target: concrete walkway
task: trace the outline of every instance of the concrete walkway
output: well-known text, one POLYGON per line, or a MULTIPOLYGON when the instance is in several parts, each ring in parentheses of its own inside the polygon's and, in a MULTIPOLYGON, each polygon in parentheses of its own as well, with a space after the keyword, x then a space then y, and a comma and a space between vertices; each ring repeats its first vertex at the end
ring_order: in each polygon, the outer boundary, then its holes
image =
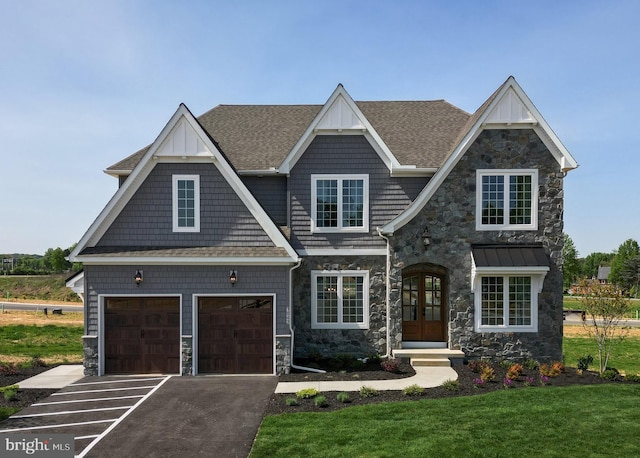
POLYGON ((455 370, 450 367, 423 367, 419 366, 414 368, 416 373, 414 376, 400 379, 380 380, 329 381, 289 382, 279 382, 274 393, 294 393, 300 390, 308 388, 314 388, 322 392, 333 391, 358 391, 364 386, 370 387, 379 390, 402 390, 407 387, 415 384, 425 388, 430 388, 439 386, 447 380, 456 380, 458 376, 455 370))
POLYGON ((19 382, 18 384, 21 389, 61 389, 71 384, 84 377, 84 370, 82 365, 61 365, 19 382))

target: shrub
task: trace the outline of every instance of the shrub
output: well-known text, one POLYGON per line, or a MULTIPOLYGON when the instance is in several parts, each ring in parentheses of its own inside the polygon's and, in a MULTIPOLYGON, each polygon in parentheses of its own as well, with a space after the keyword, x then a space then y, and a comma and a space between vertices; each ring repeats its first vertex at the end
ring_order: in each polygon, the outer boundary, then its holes
POLYGON ((9 385, 11 386, 7 386, 0 388, 0 392, 2 392, 5 400, 8 401, 15 399, 19 386, 17 385, 9 385))
POLYGON ((504 388, 511 388, 513 385, 513 379, 511 379, 507 377, 505 377, 503 381, 503 384, 504 388))
POLYGON ((625 376, 625 381, 639 383, 640 381, 640 375, 634 374, 630 374, 625 376))
POLYGON ((416 384, 413 384, 403 389, 402 391, 405 396, 420 396, 424 394, 425 389, 416 384))
POLYGON ((475 373, 481 373, 484 368, 488 366, 488 362, 481 360, 471 360, 468 365, 470 370, 475 373))
POLYGON ((511 361, 507 360, 502 360, 499 362, 499 366, 504 369, 507 370, 514 364, 511 361))
POLYGON ((615 369, 611 369, 609 368, 605 370, 600 374, 601 378, 606 380, 613 381, 617 379, 618 373, 615 369))
POLYGON ((560 365, 564 370, 564 366, 562 363, 558 363, 548 364, 547 363, 540 365, 539 373, 547 377, 555 377, 559 375, 563 371, 560 369, 560 365))
POLYGON ((441 384, 442 387, 449 391, 459 391, 461 387, 460 386, 460 382, 457 380, 447 380, 441 384))
POLYGON ((0 365, 0 375, 5 376, 11 376, 16 375, 18 374, 17 369, 14 363, 3 363, 1 364, 0 365))
POLYGON ((298 399, 293 397, 290 397, 285 400, 287 406, 295 406, 299 405, 298 399))
POLYGON ((321 393, 316 389, 314 388, 307 388, 296 392, 296 397, 299 399, 308 399, 312 398, 316 396, 321 393))
POLYGON ((484 381, 482 382, 489 382, 495 380, 495 372, 494 370, 491 366, 487 365, 481 370, 480 374, 480 378, 484 381))
POLYGON ((473 381, 474 388, 480 388, 484 386, 485 382, 483 379, 479 378, 475 378, 473 381))
POLYGON ((526 377, 524 383, 524 385, 528 387, 533 386, 535 381, 533 377, 526 377))
POLYGON ((39 355, 34 355, 31 360, 30 363, 31 367, 35 368, 42 367, 46 367, 46 363, 41 359, 39 355))
POLYGON ((322 395, 319 395, 314 398, 314 403, 316 407, 325 407, 328 405, 326 397, 322 395))
POLYGON ((540 364, 537 360, 531 359, 527 359, 524 363, 524 367, 529 370, 536 370, 539 368, 540 364))
POLYGON ((376 389, 371 387, 363 386, 362 386, 359 391, 360 396, 364 398, 368 398, 378 396, 380 392, 376 389))
POLYGON ((507 370, 506 377, 507 378, 511 380, 517 380, 522 374, 524 370, 522 364, 515 363, 510 366, 507 370))
POLYGON ((400 359, 390 358, 380 363, 383 370, 393 373, 399 373, 400 371, 400 359))
POLYGON ((381 356, 378 354, 372 354, 367 356, 367 361, 371 363, 380 363, 382 360, 381 356))
POLYGON ((556 361, 552 363, 552 366, 551 366, 554 371, 558 372, 558 374, 566 372, 565 371, 565 364, 559 361, 556 361))
POLYGON ((581 371, 587 371, 589 366, 592 364, 594 359, 592 355, 588 354, 590 355, 579 357, 577 360, 577 369, 581 371))
POLYGON ((342 403, 347 403, 351 402, 351 400, 349 394, 345 392, 341 392, 337 394, 337 400, 342 403))

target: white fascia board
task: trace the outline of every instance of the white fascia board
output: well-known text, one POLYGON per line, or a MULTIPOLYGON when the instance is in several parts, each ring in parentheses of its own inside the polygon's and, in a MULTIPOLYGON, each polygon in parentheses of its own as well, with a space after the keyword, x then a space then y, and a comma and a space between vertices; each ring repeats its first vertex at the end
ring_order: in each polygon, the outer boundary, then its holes
POLYGON ((154 256, 146 257, 142 256, 138 257, 104 257, 87 255, 78 257, 79 261, 86 265, 211 265, 291 265, 297 262, 298 259, 278 257, 192 257, 188 258, 184 257, 164 257, 154 256))
POLYGON ((339 84, 314 119, 310 124, 279 167, 279 171, 284 174, 289 174, 291 170, 312 141, 316 135, 328 135, 351 134, 357 133, 365 135, 387 167, 392 171, 393 169, 401 166, 398 161, 354 101, 341 84, 339 84), (361 121, 364 127, 363 129, 318 129, 319 123, 338 98, 341 96, 347 105, 361 121))
POLYGON ((118 178, 123 175, 129 175, 131 172, 131 170, 110 170, 106 169, 102 172, 113 177, 118 178))
MULTIPOLYGON (((512 76, 510 76, 493 100, 466 134, 447 159, 443 165, 436 173, 410 206, 402 213, 381 228, 382 234, 393 235, 394 231, 402 227, 410 221, 417 215, 430 199, 481 132, 489 115, 510 89, 514 90, 522 102, 536 119, 537 125, 530 123, 545 145, 552 153, 565 172, 579 166, 575 160, 566 149, 546 122, 532 102, 512 76)), ((498 127, 503 128, 515 128, 523 127, 516 124, 509 125, 505 124, 498 127)), ((491 127, 498 128, 497 124, 491 127)))
POLYGON ((348 249, 326 248, 319 249, 304 249, 298 250, 299 256, 386 256, 387 252, 386 248, 358 249, 348 249))

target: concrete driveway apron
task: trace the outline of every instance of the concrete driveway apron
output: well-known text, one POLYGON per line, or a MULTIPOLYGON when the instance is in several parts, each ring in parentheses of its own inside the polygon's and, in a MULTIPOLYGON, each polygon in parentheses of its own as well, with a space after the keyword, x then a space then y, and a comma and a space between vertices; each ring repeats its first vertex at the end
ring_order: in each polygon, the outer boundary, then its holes
POLYGON ((88 451, 84 457, 190 457, 199 456, 231 458, 236 457, 247 457, 250 451, 269 399, 277 384, 276 376, 202 376, 198 377, 171 377, 88 451))

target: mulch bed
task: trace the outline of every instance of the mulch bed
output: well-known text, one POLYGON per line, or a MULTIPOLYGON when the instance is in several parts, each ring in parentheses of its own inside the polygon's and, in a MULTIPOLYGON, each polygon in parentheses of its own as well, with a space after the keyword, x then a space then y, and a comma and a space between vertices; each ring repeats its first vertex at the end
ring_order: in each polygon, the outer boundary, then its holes
MULTIPOLYGON (((56 389, 19 389, 15 397, 10 400, 6 400, 4 396, 0 393, 0 407, 9 407, 23 409, 40 400, 49 396, 57 391, 56 389)), ((17 384, 21 381, 50 369, 52 367, 40 366, 35 367, 21 368, 16 368, 14 373, 5 374, 5 373, 0 374, 0 387, 3 387, 17 384)))
MULTIPOLYGON (((459 389, 455 390, 439 387, 425 389, 424 394, 420 396, 407 396, 401 391, 380 391, 378 396, 362 398, 358 392, 349 392, 350 402, 344 403, 337 401, 337 392, 323 392, 322 395, 326 397, 327 403, 326 407, 317 407, 312 399, 298 399, 298 406, 288 406, 286 402, 287 398, 296 398, 295 394, 272 394, 266 410, 266 415, 301 412, 320 412, 333 411, 352 406, 398 401, 411 402, 422 399, 446 398, 460 396, 480 395, 497 390, 510 389, 528 389, 532 386, 554 387, 576 385, 588 385, 610 383, 622 383, 622 376, 615 381, 608 381, 599 377, 598 373, 586 371, 579 376, 575 368, 568 368, 558 376, 550 378, 542 385, 540 381, 540 376, 538 370, 527 370, 507 389, 503 382, 507 370, 494 363, 495 380, 478 386, 473 382, 479 378, 479 374, 475 373, 466 365, 457 365, 453 367, 458 374, 459 389)), ((392 374, 382 371, 343 372, 323 374, 296 373, 280 376, 281 381, 345 380, 377 380, 394 377, 405 377, 413 374, 406 373, 398 374, 392 374)))

